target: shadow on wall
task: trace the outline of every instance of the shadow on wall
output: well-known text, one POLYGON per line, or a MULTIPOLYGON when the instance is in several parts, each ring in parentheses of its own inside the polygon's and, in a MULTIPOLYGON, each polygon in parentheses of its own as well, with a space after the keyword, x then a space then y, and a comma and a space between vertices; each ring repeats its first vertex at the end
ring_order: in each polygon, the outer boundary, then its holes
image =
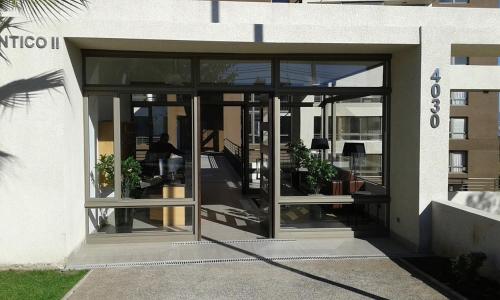
POLYGON ((454 192, 449 194, 449 198, 451 202, 463 205, 486 212, 495 214, 500 215, 500 192, 454 192))
POLYGON ((36 97, 38 92, 45 90, 52 89, 64 86, 64 77, 62 69, 50 72, 44 73, 29 78, 16 80, 6 84, 0 87, 0 106, 3 107, 3 113, 6 108, 18 108, 27 105, 32 99, 36 97))
MULTIPOLYGON (((64 76, 62 70, 58 70, 40 74, 29 78, 12 81, 0 87, 0 108, 2 109, 1 116, 9 109, 21 108, 27 106, 34 99, 38 96, 38 93, 44 90, 48 90, 60 87, 64 87, 64 76)), ((15 156, 0 149, 0 182, 5 174, 5 166, 15 161, 15 156)))
POLYGON ((0 150, 0 182, 1 182, 5 175, 3 171, 6 165, 13 162, 16 158, 16 157, 6 152, 0 150))

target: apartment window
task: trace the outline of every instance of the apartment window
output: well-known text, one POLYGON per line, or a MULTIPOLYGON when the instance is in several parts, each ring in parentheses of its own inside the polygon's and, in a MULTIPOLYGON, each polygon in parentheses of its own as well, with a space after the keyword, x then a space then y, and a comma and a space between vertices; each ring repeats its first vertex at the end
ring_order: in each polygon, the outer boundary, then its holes
POLYGON ((468 65, 469 63, 469 57, 456 56, 452 56, 450 61, 451 65, 468 65))
POLYGON ((449 172, 452 173, 465 173, 467 170, 467 152, 465 151, 450 151, 449 158, 449 172))
POLYGON ((249 110, 251 131, 249 135, 249 142, 252 144, 256 144, 260 143, 260 117, 261 117, 260 113, 260 109, 256 107, 250 107, 249 110))
POLYGON ((373 117, 337 117, 337 140, 382 140, 382 117, 375 116, 373 117))
POLYGON ((451 105, 454 106, 463 106, 468 105, 468 92, 462 91, 453 91, 455 92, 451 92, 451 97, 450 95, 451 101, 451 105))
POLYGON ((457 118, 454 117, 450 118, 450 139, 467 139, 467 118, 457 118))
MULTIPOLYGON (((322 136, 322 131, 323 127, 322 122, 322 117, 320 116, 314 116, 314 138, 321 138, 322 136)), ((331 128, 332 120, 332 116, 328 116, 328 122, 327 127, 330 128, 331 128)), ((328 133, 328 139, 331 140, 332 138, 332 134, 330 130, 328 133)))

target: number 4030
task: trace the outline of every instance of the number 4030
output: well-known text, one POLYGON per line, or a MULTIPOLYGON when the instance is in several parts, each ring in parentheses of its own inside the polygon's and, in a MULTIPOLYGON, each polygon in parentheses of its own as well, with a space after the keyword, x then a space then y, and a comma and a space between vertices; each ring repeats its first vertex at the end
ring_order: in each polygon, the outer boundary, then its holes
POLYGON ((439 82, 441 79, 440 72, 439 68, 436 68, 433 73, 431 77, 431 80, 435 82, 434 83, 431 87, 431 94, 433 107, 430 110, 432 114, 430 120, 430 124, 432 128, 436 128, 439 126, 440 122, 440 118, 438 113, 440 112, 440 100, 439 98, 441 94, 441 88, 439 82))

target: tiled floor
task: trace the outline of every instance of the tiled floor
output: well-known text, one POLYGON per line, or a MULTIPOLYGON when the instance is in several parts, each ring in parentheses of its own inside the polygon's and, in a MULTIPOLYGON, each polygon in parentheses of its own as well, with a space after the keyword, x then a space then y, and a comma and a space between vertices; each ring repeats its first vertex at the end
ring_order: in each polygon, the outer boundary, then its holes
MULTIPOLYGON (((242 185, 241 178, 230 164, 226 157, 220 154, 207 154, 201 156, 201 163, 202 167, 201 190, 202 200, 201 198, 202 235, 219 240, 245 239, 254 238, 263 238, 267 233, 267 222, 268 215, 261 209, 257 205, 252 199, 252 195, 246 195, 242 194, 242 185)), ((260 195, 253 195, 257 197, 260 195)))

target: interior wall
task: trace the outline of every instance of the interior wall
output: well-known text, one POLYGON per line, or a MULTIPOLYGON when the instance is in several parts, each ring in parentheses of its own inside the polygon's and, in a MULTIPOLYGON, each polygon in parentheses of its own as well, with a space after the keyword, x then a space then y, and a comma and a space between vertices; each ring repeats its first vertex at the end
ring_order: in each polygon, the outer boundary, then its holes
POLYGON ((241 108, 237 106, 225 106, 223 112, 224 128, 223 133, 224 131, 224 138, 229 140, 237 145, 242 146, 241 135, 241 108))

